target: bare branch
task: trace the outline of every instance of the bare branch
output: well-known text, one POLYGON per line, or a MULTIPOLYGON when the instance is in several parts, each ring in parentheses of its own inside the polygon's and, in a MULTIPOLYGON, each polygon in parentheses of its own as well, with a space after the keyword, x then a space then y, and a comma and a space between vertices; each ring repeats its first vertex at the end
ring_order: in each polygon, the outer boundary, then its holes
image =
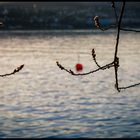
POLYGON ((129 86, 123 87, 119 87, 119 89, 125 89, 133 87, 140 85, 140 83, 137 83, 129 86))
POLYGON ((96 59, 96 54, 94 48, 92 50, 92 56, 94 61, 99 68, 101 67, 98 63, 96 59))
POLYGON ((119 29, 123 31, 136 32, 140 32, 140 30, 130 29, 125 28, 121 28, 119 29))
MULTIPOLYGON (((100 20, 99 22, 99 17, 97 16, 94 17, 95 26, 99 29, 103 31, 105 31, 112 28, 116 28, 118 24, 119 20, 118 22, 118 17, 116 9, 114 0, 112 0, 112 7, 114 10, 115 17, 116 21, 116 24, 110 25, 109 27, 103 28, 101 25, 100 20)), ((140 30, 131 29, 125 28, 120 27, 120 30, 124 31, 135 32, 140 32, 140 30)))
POLYGON ((115 17, 116 21, 116 24, 118 24, 118 17, 116 9, 114 0, 112 0, 112 7, 114 10, 115 17))
POLYGON ((120 35, 120 31, 121 23, 124 11, 125 6, 125 2, 124 0, 122 4, 121 13, 119 19, 118 26, 117 35, 115 48, 114 59, 114 63, 115 61, 114 65, 115 75, 115 79, 116 81, 115 86, 118 91, 119 93, 120 91, 118 84, 118 73, 117 75, 119 64, 119 58, 117 57, 118 49, 119 39, 120 35))
POLYGON ((99 16, 95 16, 94 19, 95 26, 99 29, 103 31, 105 31, 112 28, 116 28, 117 26, 117 24, 111 25, 109 27, 103 28, 100 23, 99 18, 99 16))
POLYGON ((105 31, 112 28, 116 28, 118 24, 118 17, 116 9, 114 0, 112 0, 112 7, 114 10, 115 17, 116 21, 116 24, 110 25, 109 27, 103 28, 101 25, 100 20, 99 22, 99 17, 97 16, 94 17, 94 22, 96 27, 101 30, 104 31, 105 31))
POLYGON ((15 69, 14 70, 13 72, 6 74, 0 75, 0 77, 4 77, 15 74, 16 73, 20 71, 24 66, 24 65, 25 64, 21 65, 15 69))
POLYGON ((57 61, 58 62, 56 62, 58 67, 62 70, 64 70, 69 73, 75 76, 86 75, 96 72, 100 70, 103 70, 108 69, 112 67, 114 67, 114 62, 112 62, 101 67, 97 69, 93 70, 89 72, 83 73, 76 73, 70 69, 71 70, 69 70, 64 67, 57 61))

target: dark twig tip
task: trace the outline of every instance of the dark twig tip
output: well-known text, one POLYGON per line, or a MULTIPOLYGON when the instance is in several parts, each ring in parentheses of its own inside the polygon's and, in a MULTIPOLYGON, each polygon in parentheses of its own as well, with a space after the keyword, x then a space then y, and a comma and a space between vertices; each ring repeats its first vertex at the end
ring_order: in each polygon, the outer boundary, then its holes
POLYGON ((15 69, 14 70, 13 72, 1 75, 0 76, 3 77, 7 76, 12 75, 20 71, 24 66, 24 65, 25 64, 21 65, 15 69))
POLYGON ((69 72, 73 75, 74 75, 74 73, 70 68, 69 72))
POLYGON ((24 66, 24 64, 18 67, 13 71, 18 72, 24 67, 24 66))
POLYGON ((95 60, 95 58, 96 56, 94 48, 92 50, 92 55, 95 60))
POLYGON ((60 64, 59 63, 58 61, 56 62, 58 67, 62 70, 65 68, 60 64))
POLYGON ((95 26, 98 28, 100 28, 99 17, 97 16, 95 16, 94 19, 95 26))

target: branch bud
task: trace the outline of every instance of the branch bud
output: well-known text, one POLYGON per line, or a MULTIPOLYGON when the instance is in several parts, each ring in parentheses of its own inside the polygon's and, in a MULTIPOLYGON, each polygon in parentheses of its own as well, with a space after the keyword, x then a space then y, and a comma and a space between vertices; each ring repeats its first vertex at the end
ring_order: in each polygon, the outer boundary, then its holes
POLYGON ((95 58, 96 56, 94 48, 92 50, 92 55, 95 60, 95 58))
POLYGON ((94 19, 95 26, 98 28, 100 28, 99 17, 97 16, 95 16, 94 19))
POLYGON ((58 60, 57 62, 56 62, 58 67, 62 70, 65 68, 63 66, 59 64, 58 60))

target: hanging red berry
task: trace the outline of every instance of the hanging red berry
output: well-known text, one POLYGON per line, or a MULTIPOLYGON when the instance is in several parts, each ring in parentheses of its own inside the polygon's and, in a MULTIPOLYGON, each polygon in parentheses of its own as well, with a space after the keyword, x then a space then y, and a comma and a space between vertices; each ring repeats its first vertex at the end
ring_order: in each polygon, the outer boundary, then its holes
POLYGON ((83 69, 83 65, 79 63, 78 63, 75 65, 76 71, 82 71, 83 69))

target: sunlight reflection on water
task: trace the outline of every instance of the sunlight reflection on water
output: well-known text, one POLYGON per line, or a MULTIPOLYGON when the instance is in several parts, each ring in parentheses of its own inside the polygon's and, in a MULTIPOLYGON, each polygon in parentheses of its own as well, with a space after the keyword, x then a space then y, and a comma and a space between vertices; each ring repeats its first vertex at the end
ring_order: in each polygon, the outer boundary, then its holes
MULTIPOLYGON (((115 35, 113 31, 105 33, 87 31, 59 32, 51 31, 53 32, 36 32, 38 31, 27 32, 19 31, 21 32, 0 33, 0 40, 1 44, 0 49, 0 64, 1 66, 0 73, 8 72, 21 64, 25 64, 23 70, 15 75, 9 77, 1 78, 0 89, 0 137, 6 138, 11 137, 21 137, 25 138, 30 137, 140 137, 139 129, 140 131, 140 94, 139 96, 140 91, 139 87, 140 86, 126 90, 122 90, 119 94, 114 88, 114 71, 111 69, 82 77, 75 77, 67 73, 60 70, 56 65, 56 61, 58 61, 63 65, 73 70, 78 58, 78 54, 80 54, 80 61, 84 66, 84 72, 97 68, 92 59, 91 52, 92 48, 95 48, 98 60, 101 65, 112 61, 113 57, 115 40, 115 35)), ((134 33, 122 33, 120 42, 119 51, 120 62, 119 75, 120 85, 128 85, 132 83, 139 82, 140 79, 139 75, 140 67, 139 57, 140 53, 139 42, 139 35, 134 33)))

